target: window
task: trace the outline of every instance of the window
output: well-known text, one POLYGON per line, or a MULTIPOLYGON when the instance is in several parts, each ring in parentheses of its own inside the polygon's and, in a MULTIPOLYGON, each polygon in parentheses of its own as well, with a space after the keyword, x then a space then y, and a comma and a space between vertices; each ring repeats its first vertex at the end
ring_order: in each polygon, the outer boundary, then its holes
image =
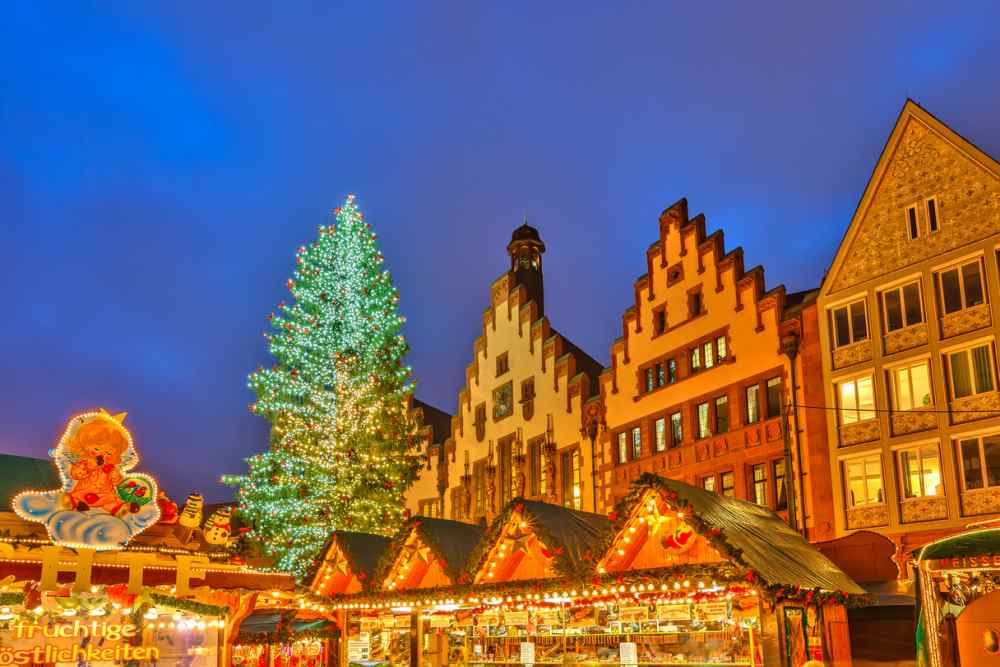
POLYGON ((677 447, 681 445, 683 440, 682 415, 680 411, 672 413, 670 416, 671 430, 671 447, 677 447))
POLYGON ((669 383, 674 383, 677 379, 677 363, 675 359, 669 359, 667 363, 668 377, 669 383))
POLYGON ((688 303, 689 307, 689 317, 693 317, 699 315, 703 312, 702 294, 699 288, 698 290, 689 293, 689 299, 688 303))
POLYGON ((654 389, 655 377, 655 369, 652 367, 645 369, 645 390, 647 393, 650 392, 654 389))
POLYGON ((666 329, 666 310, 663 308, 654 311, 654 331, 656 335, 662 334, 666 329))
POLYGON ((665 383, 665 379, 664 368, 662 363, 655 364, 656 386, 661 388, 665 383))
POLYGON ((948 359, 951 378, 952 399, 957 399, 976 394, 992 391, 995 385, 994 380, 993 365, 989 343, 949 354, 948 359))
POLYGON ((623 431, 617 434, 617 463, 620 464, 627 462, 628 444, 627 440, 628 436, 627 432, 623 431))
POLYGON ((873 380, 872 375, 843 382, 839 384, 840 414, 842 424, 849 424, 875 418, 876 414, 874 410, 875 405, 874 398, 873 380))
POLYGON ((914 282, 885 291, 882 295, 884 315, 884 321, 887 333, 923 322, 922 304, 920 287, 918 282, 914 282))
POLYGON ((907 231, 909 239, 912 240, 919 237, 919 231, 917 213, 917 206, 911 206, 906 208, 906 215, 907 231))
POLYGON ((419 515, 430 518, 437 518, 439 514, 439 502, 435 499, 431 499, 427 500, 420 500, 418 510, 419 515))
POLYGON ((641 428, 637 426, 632 429, 632 459, 636 460, 642 457, 642 445, 641 428))
POLYGON ((725 471, 720 474, 721 484, 721 492, 723 496, 730 497, 735 497, 735 476, 733 471, 725 471))
POLYGON ((900 478, 902 483, 903 498, 911 498, 929 496, 943 495, 943 488, 941 484, 941 470, 939 453, 936 445, 899 451, 900 478))
POLYGON ((726 336, 721 336, 716 339, 717 358, 720 362, 726 358, 728 353, 727 347, 726 336))
POLYGON ((701 478, 701 482, 702 486, 706 491, 715 492, 717 487, 716 486, 716 475, 709 475, 701 478))
POLYGON ((934 233, 938 231, 939 227, 937 202, 935 198, 928 198, 926 201, 927 214, 928 228, 930 233, 934 233))
POLYGON ((785 472, 785 465, 783 459, 777 459, 773 461, 772 466, 775 488, 775 497, 776 499, 775 510, 778 511, 787 509, 787 494, 785 472))
POLYGON ((464 489, 461 487, 458 487, 451 489, 450 494, 451 519, 460 520, 464 518, 464 489))
POLYGON ((714 357, 714 341, 707 341, 702 345, 703 353, 703 358, 704 368, 708 369, 713 367, 715 362, 714 357))
POLYGON ((894 409, 902 411, 931 406, 931 386, 929 376, 929 366, 925 359, 906 366, 892 369, 890 373, 892 380, 894 396, 894 409))
POLYGON ((515 478, 513 471, 512 450, 513 436, 500 440, 498 444, 500 483, 500 506, 505 505, 507 501, 513 498, 515 494, 514 482, 515 478))
POLYGON ((485 438, 486 415, 486 403, 481 403, 476 406, 474 420, 475 433, 477 441, 481 441, 485 438))
POLYGON ((486 461, 479 461, 473 465, 473 475, 475 491, 475 511, 477 516, 483 515, 486 510, 486 476, 485 471, 486 461))
POLYGON ((981 274, 981 266, 978 259, 966 264, 941 272, 939 278, 941 297, 944 312, 948 314, 984 303, 984 293, 981 274))
POLYGON ((752 385, 745 388, 746 424, 752 424, 758 422, 760 418, 759 393, 759 385, 752 385))
POLYGON ((655 420, 655 448, 657 452, 663 452, 666 448, 666 419, 662 417, 655 420))
POLYGON ((715 399, 715 433, 724 433, 729 431, 729 421, 728 396, 720 396, 715 399))
POLYGON ((496 375, 497 377, 501 376, 505 374, 509 371, 508 353, 504 352, 496 357, 496 375))
POLYGON ((872 504, 880 504, 884 502, 881 472, 881 461, 879 455, 848 461, 844 463, 847 486, 847 496, 848 507, 854 507, 872 504))
POLYGON ((765 463, 752 465, 750 468, 751 495, 750 500, 758 505, 767 506, 767 467, 765 463))
POLYGON ((562 497, 564 506, 573 509, 581 509, 582 504, 580 459, 579 450, 564 452, 561 457, 562 461, 562 497))
POLYGON ((985 436, 960 440, 960 453, 962 461, 963 487, 966 490, 1000 487, 1000 433, 985 436))
POLYGON ((542 464, 543 458, 543 450, 545 442, 544 437, 539 437, 528 442, 529 468, 529 494, 532 496, 538 496, 542 494, 544 481, 542 464))
POLYGON ((840 347, 850 345, 860 341, 867 340, 868 336, 866 320, 865 300, 860 300, 853 303, 837 308, 833 310, 834 334, 835 347, 840 347))
POLYGON ((701 347, 695 347, 690 352, 690 369, 692 373, 699 371, 701 368, 701 347))
POLYGON ((779 377, 768 378, 766 385, 767 417, 772 418, 781 415, 782 398, 781 381, 779 377))
POLYGON ((521 384, 521 403, 534 399, 535 395, 533 378, 525 379, 521 384))
POLYGON ((698 437, 700 439, 709 437, 711 434, 709 423, 709 404, 705 402, 697 405, 698 437))

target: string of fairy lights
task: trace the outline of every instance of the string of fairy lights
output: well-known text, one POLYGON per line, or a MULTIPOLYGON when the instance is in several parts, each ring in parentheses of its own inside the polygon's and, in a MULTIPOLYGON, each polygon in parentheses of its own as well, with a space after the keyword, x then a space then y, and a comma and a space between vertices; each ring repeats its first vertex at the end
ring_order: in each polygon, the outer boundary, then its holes
POLYGON ((377 240, 351 195, 335 213, 335 225, 320 226, 315 242, 297 249, 295 273, 286 283, 294 301, 280 303, 270 318, 271 330, 264 334, 276 363, 270 368, 260 368, 249 376, 249 386, 257 397, 250 410, 271 422, 270 450, 248 459, 248 473, 223 477, 225 483, 238 486, 239 510, 253 527, 252 537, 260 542, 276 568, 304 578, 331 532, 337 529, 384 533, 402 520, 404 491, 416 477, 421 464, 409 411, 411 369, 401 361, 409 348, 400 330, 405 318, 398 313, 398 293, 387 270, 377 240))

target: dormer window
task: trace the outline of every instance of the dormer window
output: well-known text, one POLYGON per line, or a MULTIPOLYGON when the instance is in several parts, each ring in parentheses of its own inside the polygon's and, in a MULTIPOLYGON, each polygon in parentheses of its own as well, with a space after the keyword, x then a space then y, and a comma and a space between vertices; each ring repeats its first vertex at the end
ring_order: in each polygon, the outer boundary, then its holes
POLYGON ((919 236, 919 229, 917 213, 917 208, 915 205, 907 207, 906 212, 906 221, 908 237, 911 240, 916 240, 919 236))
POLYGON ((928 226, 929 233, 933 234, 938 231, 939 227, 938 212, 938 208, 936 198, 932 197, 926 200, 926 206, 928 226))

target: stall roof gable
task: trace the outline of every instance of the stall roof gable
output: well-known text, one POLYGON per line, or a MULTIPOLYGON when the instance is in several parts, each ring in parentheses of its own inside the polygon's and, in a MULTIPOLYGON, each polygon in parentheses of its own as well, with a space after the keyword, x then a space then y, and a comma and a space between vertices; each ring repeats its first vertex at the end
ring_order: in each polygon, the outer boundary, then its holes
POLYGON ((390 539, 384 536, 365 533, 346 531, 333 531, 321 550, 321 557, 317 567, 312 577, 312 585, 316 587, 316 580, 320 575, 323 563, 335 560, 337 549, 344 556, 351 570, 351 574, 363 581, 371 581, 373 575, 381 557, 388 549, 390 539))
POLYGON ((514 514, 520 513, 531 525, 539 540, 550 549, 554 550, 555 567, 564 574, 585 574, 591 572, 593 550, 605 533, 610 529, 611 521, 604 515, 570 509, 558 505, 520 498, 515 498, 504 507, 493 522, 469 561, 468 571, 473 581, 479 576, 490 555, 499 545, 504 536, 505 527, 514 514))
POLYGON ((813 588, 862 595, 866 592, 831 561, 786 524, 779 516, 764 507, 742 500, 724 496, 678 481, 647 473, 636 480, 629 495, 615 508, 618 516, 613 533, 618 532, 636 505, 650 489, 659 492, 673 509, 687 513, 686 522, 698 533, 708 538, 721 554, 753 571, 765 584, 798 585, 805 589, 813 588))
POLYGON ((392 539, 375 569, 375 576, 378 582, 385 581, 391 572, 398 556, 412 535, 416 534, 419 539, 442 564, 444 573, 452 582, 457 581, 469 560, 470 555, 482 539, 484 530, 481 526, 451 520, 418 516, 408 519, 392 539))

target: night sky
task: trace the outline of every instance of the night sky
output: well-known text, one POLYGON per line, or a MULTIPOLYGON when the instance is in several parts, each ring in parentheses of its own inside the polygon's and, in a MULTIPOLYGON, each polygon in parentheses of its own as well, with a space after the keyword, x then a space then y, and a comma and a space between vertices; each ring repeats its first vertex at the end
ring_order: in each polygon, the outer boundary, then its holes
POLYGON ((0 328, 0 451, 45 457, 70 414, 96 405, 127 412, 143 463, 177 499, 199 489, 211 500, 228 497, 217 476, 244 470, 243 457, 267 446, 266 422, 247 412, 246 373, 270 360, 261 334, 292 270, 294 249, 310 239, 348 192, 354 192, 379 238, 400 294, 420 398, 453 412, 492 280, 506 269, 505 242, 526 214, 545 240, 546 311, 555 327, 603 363, 645 263, 643 251, 656 238, 658 213, 682 196, 726 235, 727 247, 744 246, 746 265, 764 264, 769 287, 783 282, 793 291, 819 284, 905 98, 909 96, 992 155, 1000 155, 999 6, 995 3, 864 3, 823 15, 814 3, 786 3, 763 12, 756 3, 493 3, 243 3, 22 3, 5 4, 0 37, 0 292, 6 313, 0 328))

